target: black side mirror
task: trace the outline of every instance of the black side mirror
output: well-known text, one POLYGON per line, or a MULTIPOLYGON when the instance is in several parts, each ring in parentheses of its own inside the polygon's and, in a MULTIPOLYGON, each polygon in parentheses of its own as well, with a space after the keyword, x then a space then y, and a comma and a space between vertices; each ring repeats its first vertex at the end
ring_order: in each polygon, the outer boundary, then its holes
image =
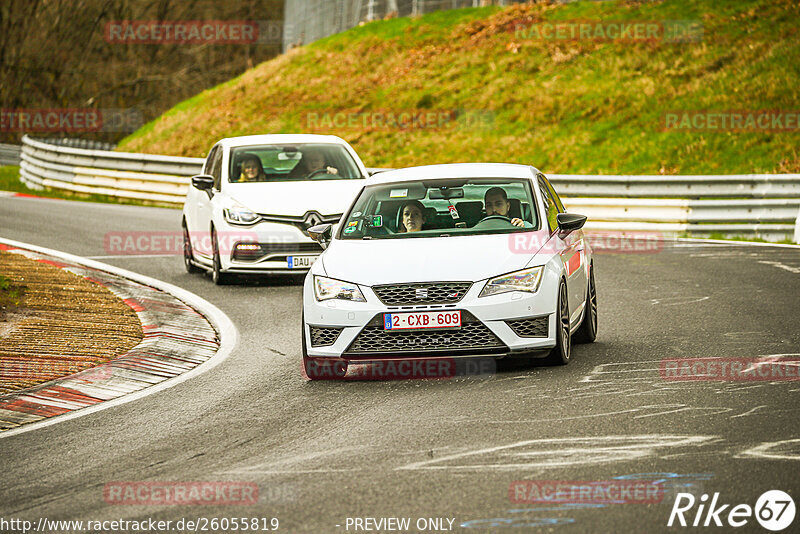
POLYGON ((328 223, 323 223, 311 227, 307 230, 309 237, 320 244, 324 248, 326 248, 332 237, 332 224, 328 223))
POLYGON ((583 227, 587 220, 587 217, 582 215, 571 213, 558 213, 557 218, 558 228, 560 237, 565 237, 570 233, 583 227))
POLYGON ((214 178, 209 175, 196 175, 191 178, 192 186, 200 190, 206 191, 210 191, 213 187, 214 183, 214 178))

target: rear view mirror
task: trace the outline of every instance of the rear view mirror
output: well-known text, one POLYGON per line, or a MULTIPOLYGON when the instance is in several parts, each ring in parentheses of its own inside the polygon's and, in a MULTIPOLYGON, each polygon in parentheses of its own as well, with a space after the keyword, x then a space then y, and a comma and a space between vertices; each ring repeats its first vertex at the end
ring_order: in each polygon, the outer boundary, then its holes
POLYGON ((309 237, 320 244, 324 248, 326 248, 331 239, 332 233, 332 224, 328 223, 323 223, 311 227, 307 230, 309 237))
POLYGON ((207 175, 196 175, 191 178, 192 186, 200 190, 207 191, 213 189, 214 179, 211 175, 207 175))

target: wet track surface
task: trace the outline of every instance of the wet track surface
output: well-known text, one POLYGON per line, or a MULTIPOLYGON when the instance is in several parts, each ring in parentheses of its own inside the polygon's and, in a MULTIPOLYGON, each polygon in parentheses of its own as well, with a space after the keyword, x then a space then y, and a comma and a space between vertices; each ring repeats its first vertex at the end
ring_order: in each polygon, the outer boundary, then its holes
MULTIPOLYGON (((0 236, 96 259, 180 286, 205 298, 225 312, 239 329, 240 341, 228 359, 207 373, 138 401, 23 434, 0 439, 0 517, 31 519, 176 519, 204 517, 278 517, 284 532, 344 532, 348 517, 450 518, 456 531, 530 531, 542 527, 555 532, 633 532, 666 530, 675 491, 720 493, 720 502, 753 505, 764 490, 779 489, 800 497, 800 433, 797 429, 800 381, 667 381, 659 371, 663 358, 800 358, 800 249, 678 242, 652 253, 598 254, 595 259, 599 304, 599 334, 596 344, 574 346, 572 363, 562 368, 505 363, 493 377, 421 381, 304 382, 300 376, 301 278, 282 277, 217 287, 206 276, 186 274, 179 256, 105 258, 105 233, 179 231, 180 211, 18 198, 0 198, 0 236), (204 481, 209 480, 246 481, 259 485, 259 503, 251 506, 197 506, 113 505, 104 501, 103 486, 112 481, 204 481), (508 490, 515 481, 599 481, 637 479, 662 481, 667 494, 657 503, 594 502, 577 505, 518 502, 508 490)), ((753 518, 739 531, 763 531, 753 518)))

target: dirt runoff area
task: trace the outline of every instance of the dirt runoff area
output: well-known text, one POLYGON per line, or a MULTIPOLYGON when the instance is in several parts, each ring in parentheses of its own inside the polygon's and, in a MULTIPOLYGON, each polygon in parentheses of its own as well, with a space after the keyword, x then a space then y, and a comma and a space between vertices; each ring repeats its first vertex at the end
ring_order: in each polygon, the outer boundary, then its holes
POLYGON ((28 258, 20 254, 0 251, 0 351, 0 395, 23 389, 96 366, 127 352, 143 339, 141 324, 134 310, 104 286, 50 264, 28 258))

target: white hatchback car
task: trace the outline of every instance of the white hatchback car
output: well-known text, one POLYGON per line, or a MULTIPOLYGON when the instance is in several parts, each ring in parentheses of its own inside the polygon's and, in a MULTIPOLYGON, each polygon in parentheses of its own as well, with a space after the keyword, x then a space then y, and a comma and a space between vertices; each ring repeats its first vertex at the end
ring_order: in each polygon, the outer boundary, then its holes
POLYGON ((350 362, 400 359, 520 355, 549 358, 552 364, 567 364, 570 358, 572 334, 580 341, 593 342, 597 332, 597 304, 592 253, 582 230, 586 217, 566 212, 551 184, 541 172, 531 166, 504 164, 445 164, 395 170, 371 176, 337 228, 325 223, 308 230, 326 249, 306 276, 303 295, 303 368, 306 378, 343 377, 350 362))
POLYGON ((324 249, 308 236, 308 228, 321 223, 335 223, 364 184, 368 171, 352 147, 336 136, 288 134, 282 134, 249 136, 222 139, 210 150, 201 175, 193 177, 183 208, 184 262, 188 272, 211 271, 214 282, 221 285, 231 273, 273 273, 306 271, 324 249))

